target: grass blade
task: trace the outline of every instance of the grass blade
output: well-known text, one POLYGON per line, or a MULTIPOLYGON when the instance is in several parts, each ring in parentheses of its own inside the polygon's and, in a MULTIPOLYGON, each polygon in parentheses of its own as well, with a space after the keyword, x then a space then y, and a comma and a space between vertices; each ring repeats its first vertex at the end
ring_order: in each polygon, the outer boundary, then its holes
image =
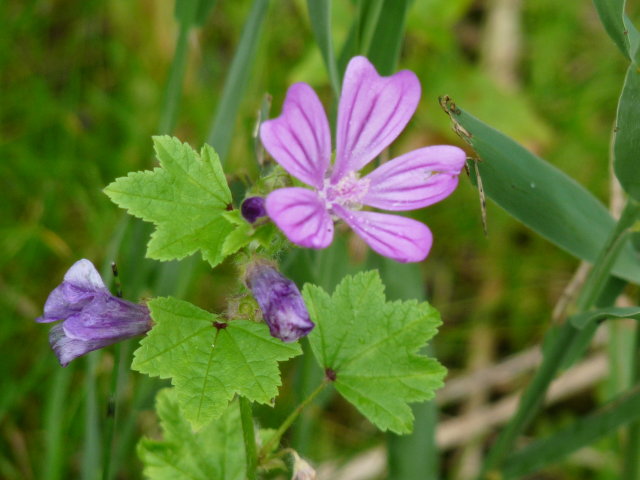
POLYGON ((335 98, 339 98, 340 94, 340 83, 336 61, 332 42, 330 20, 331 0, 307 0, 307 5, 310 21, 315 38, 320 50, 327 69, 331 85, 334 91, 335 98))
POLYGON ((535 442, 507 459, 502 470, 505 478, 519 478, 560 460, 569 454, 581 448, 591 444, 600 438, 614 431, 624 425, 640 417, 640 386, 637 386, 625 394, 610 402, 587 417, 573 424, 548 438, 535 442))
POLYGON ((618 106, 614 143, 614 169, 617 177, 626 192, 640 202, 640 170, 638 162, 640 155, 640 108, 640 73, 635 65, 631 64, 628 68, 618 106))
POLYGON ((368 57, 377 68, 380 75, 391 75, 395 71, 401 48, 404 36, 405 20, 409 5, 409 0, 385 0, 383 4, 376 28, 368 50, 368 57))
POLYGON ((63 439, 64 432, 62 426, 65 421, 66 400, 71 379, 73 373, 74 367, 60 368, 55 367, 55 372, 51 378, 50 391, 49 396, 47 400, 45 422, 44 421, 45 443, 43 467, 41 472, 43 480, 56 480, 67 477, 63 473, 63 460, 62 456, 65 443, 63 439))
POLYGON ((230 146, 237 113, 248 79, 260 36, 262 26, 267 12, 268 0, 254 0, 248 19, 244 26, 241 38, 222 91, 222 96, 207 141, 217 152, 223 165, 226 163, 226 159, 230 146))
POLYGON ((619 49, 625 56, 629 57, 627 41, 625 37, 625 26, 623 20, 625 0, 594 0, 595 8, 606 31, 619 49))
MULTIPOLYGON (((490 127, 445 99, 444 107, 454 123, 454 129, 474 148, 481 160, 478 165, 485 193, 511 215, 553 243, 577 257, 593 263, 616 223, 603 204, 582 186, 557 168, 531 153, 511 139, 490 127)), ((629 243, 625 243, 612 269, 612 274, 636 283, 640 283, 640 260, 629 243)))

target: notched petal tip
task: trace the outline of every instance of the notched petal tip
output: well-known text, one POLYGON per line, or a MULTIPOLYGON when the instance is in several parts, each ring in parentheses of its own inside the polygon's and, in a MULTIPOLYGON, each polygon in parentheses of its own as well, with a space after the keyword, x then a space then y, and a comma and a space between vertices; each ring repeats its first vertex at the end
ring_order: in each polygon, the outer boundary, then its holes
POLYGON ((260 129, 260 138, 265 148, 276 161, 290 174, 308 185, 320 188, 324 179, 324 175, 329 166, 332 148, 329 124, 323 107, 314 90, 308 85, 304 83, 296 83, 289 88, 283 106, 282 112, 280 116, 264 122, 260 129))
POLYGON ((347 172, 359 170, 374 158, 397 138, 415 112, 420 99, 421 89, 417 76, 409 70, 403 70, 387 77, 380 76, 370 62, 364 57, 354 57, 348 65, 343 84, 343 88, 339 106, 336 143, 336 161, 331 180, 336 181, 344 176, 347 172))

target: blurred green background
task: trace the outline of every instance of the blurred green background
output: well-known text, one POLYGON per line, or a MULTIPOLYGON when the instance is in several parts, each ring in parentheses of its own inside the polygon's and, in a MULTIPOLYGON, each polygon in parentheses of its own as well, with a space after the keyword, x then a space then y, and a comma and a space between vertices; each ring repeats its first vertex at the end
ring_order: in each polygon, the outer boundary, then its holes
MULTIPOLYGON (((114 233, 123 227, 124 215, 100 190, 118 176, 153 166, 151 136, 158 133, 165 87, 178 33, 173 1, 7 0, 0 2, 0 272, 0 343, 4 360, 0 363, 0 479, 93 478, 84 466, 88 424, 86 397, 96 395, 99 408, 104 407, 113 359, 111 350, 89 366, 97 381, 95 392, 86 388, 86 360, 76 361, 63 376, 47 342, 47 327, 34 323, 48 294, 75 260, 85 257, 100 265, 113 259, 114 233)), ((609 203, 608 151, 613 119, 626 65, 600 24, 590 1, 415 0, 410 8, 399 66, 417 72, 424 91, 417 114, 391 150, 395 155, 426 144, 447 143, 463 146, 439 108, 438 95, 448 94, 463 108, 514 138, 581 182, 604 202, 609 203)), ((550 312, 579 263, 488 203, 488 236, 484 237, 477 193, 464 174, 457 192, 447 200, 418 214, 433 230, 436 244, 422 267, 428 299, 442 312, 444 326, 434 345, 451 378, 471 368, 470 359, 480 348, 492 362, 537 343, 550 324, 550 312)), ((271 1, 237 119, 226 167, 231 180, 247 185, 258 175, 252 141, 256 117, 265 93, 273 96, 272 115, 278 115, 288 84, 305 80, 317 89, 328 106, 333 100, 323 62, 313 38, 304 0, 271 1)), ((201 26, 188 36, 189 51, 182 97, 174 135, 198 148, 208 137, 221 91, 251 5, 248 1, 219 1, 201 26)), ((333 459, 345 462, 361 451, 382 442, 383 437, 347 406, 336 401, 314 427, 319 439, 309 455, 316 464, 333 459)), ((141 468, 133 446, 138 435, 153 432, 152 385, 138 399, 139 377, 129 372, 124 395, 130 403, 122 415, 131 431, 119 450, 117 479, 141 478, 141 468)), ((218 309, 234 266, 227 263, 213 273, 199 263, 184 295, 204 308, 218 309)), ((594 406, 591 395, 556 407, 536 425, 540 432, 594 406)), ((594 469, 573 461, 550 470, 546 478, 616 478, 606 466, 594 469)), ((334 45, 343 44, 356 9, 349 0, 333 1, 334 45)), ((154 273, 147 261, 144 279, 128 290, 138 267, 120 268, 125 294, 156 295, 154 273)), ((453 479, 460 452, 449 450, 441 468, 453 479)), ((138 237, 130 233, 123 239, 128 249, 144 249, 145 232, 138 237)), ((453 407, 442 412, 445 419, 460 413, 453 407)))

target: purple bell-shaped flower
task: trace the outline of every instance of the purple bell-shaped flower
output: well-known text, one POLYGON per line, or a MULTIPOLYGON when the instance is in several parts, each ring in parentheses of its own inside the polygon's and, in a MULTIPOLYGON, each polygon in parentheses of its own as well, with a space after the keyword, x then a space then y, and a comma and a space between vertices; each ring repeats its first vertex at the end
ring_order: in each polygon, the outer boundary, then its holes
POLYGON ((83 259, 76 262, 67 272, 62 283, 51 292, 45 304, 43 317, 36 318, 36 322, 45 323, 64 320, 50 329, 49 342, 61 365, 65 366, 72 360, 89 352, 147 332, 152 326, 148 308, 144 305, 132 303, 112 295, 106 287, 94 266, 89 260, 83 259))

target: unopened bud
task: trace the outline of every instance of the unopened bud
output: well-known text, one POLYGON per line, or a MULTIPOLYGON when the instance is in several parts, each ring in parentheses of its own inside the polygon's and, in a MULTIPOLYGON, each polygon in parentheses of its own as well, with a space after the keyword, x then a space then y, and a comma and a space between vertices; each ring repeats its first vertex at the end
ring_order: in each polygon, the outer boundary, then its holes
POLYGON ((286 342, 292 342, 308 334, 316 325, 309 319, 309 314, 299 290, 293 281, 285 277, 271 265, 263 261, 258 261, 247 268, 245 281, 261 309, 263 317, 269 327, 271 335, 286 342))
POLYGON ((317 480, 317 475, 315 471, 307 461, 302 458, 294 451, 293 454, 294 458, 293 473, 292 480, 317 480))
POLYGON ((263 217, 267 215, 264 198, 260 197, 250 197, 245 199, 241 205, 241 213, 244 219, 250 223, 254 223, 257 219, 263 217))

